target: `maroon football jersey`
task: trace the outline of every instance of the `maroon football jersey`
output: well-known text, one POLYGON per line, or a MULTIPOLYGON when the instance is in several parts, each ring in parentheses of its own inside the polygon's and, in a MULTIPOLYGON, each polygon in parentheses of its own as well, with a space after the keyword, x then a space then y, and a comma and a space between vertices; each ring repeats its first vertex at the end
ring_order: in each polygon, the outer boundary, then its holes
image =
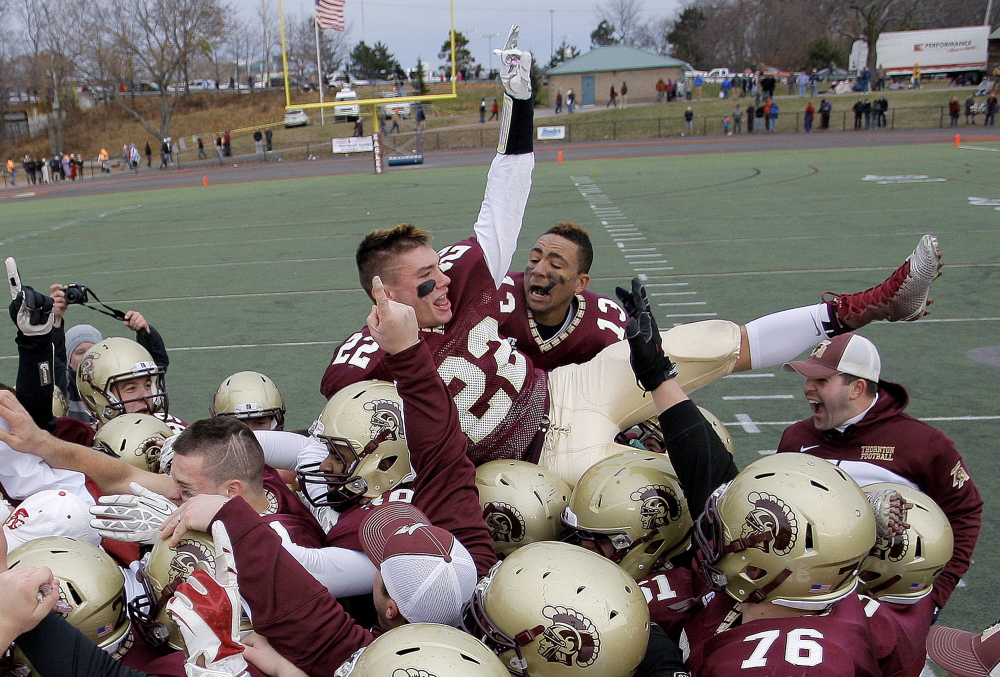
POLYGON ((625 338, 625 328, 627 317, 623 309, 613 300, 586 290, 576 296, 562 327, 556 334, 547 339, 543 339, 524 295, 524 272, 511 272, 504 280, 499 290, 499 307, 501 315, 500 334, 516 341, 515 347, 530 358, 535 367, 548 371, 562 365, 588 362, 604 348, 625 338))
MULTIPOLYGON (((497 292, 482 249, 473 236, 440 251, 440 269, 451 278, 448 295, 453 307, 453 318, 447 325, 421 330, 421 335, 431 352, 435 365, 458 409, 461 428, 470 441, 469 456, 477 464, 496 459, 523 459, 547 412, 547 379, 544 371, 535 368, 529 359, 500 336, 497 292)), ((385 356, 366 328, 349 337, 337 350, 323 377, 321 391, 327 398, 346 385, 366 379, 393 380, 384 360, 385 356)))
POLYGON ((322 528, 300 499, 296 495, 282 480, 277 470, 265 464, 263 478, 264 490, 269 502, 268 508, 263 516, 266 522, 277 521, 285 527, 293 543, 304 547, 318 548, 326 545, 325 536, 322 528))
POLYGON ((649 606, 651 621, 660 625, 671 638, 677 641, 687 616, 687 612, 674 610, 669 607, 689 599, 692 595, 692 571, 687 568, 675 568, 655 571, 638 583, 649 606))
POLYGON ((824 614, 785 618, 760 619, 726 630, 710 638, 703 647, 704 661, 698 669, 691 672, 699 677, 774 677, 877 677, 881 674, 871 640, 871 629, 860 599, 853 593, 824 614))
POLYGON ((884 602, 862 596, 861 599, 866 615, 871 619, 872 639, 883 677, 919 677, 925 664, 926 655, 925 642, 934 618, 935 605, 930 594, 914 604, 907 605, 884 602))

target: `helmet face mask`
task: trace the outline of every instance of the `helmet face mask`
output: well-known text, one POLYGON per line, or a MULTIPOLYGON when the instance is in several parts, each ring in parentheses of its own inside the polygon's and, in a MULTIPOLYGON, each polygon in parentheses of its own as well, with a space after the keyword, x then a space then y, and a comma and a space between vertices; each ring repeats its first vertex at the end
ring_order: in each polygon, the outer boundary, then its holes
POLYGON ((308 501, 315 506, 328 506, 340 509, 363 498, 373 498, 413 480, 406 443, 402 401, 392 384, 380 381, 364 381, 347 386, 334 394, 310 429, 310 433, 325 444, 330 454, 325 461, 304 466, 298 471, 298 480, 308 501))
POLYGON ((283 430, 286 409, 283 397, 280 391, 271 379, 265 375, 254 371, 244 371, 233 374, 224 380, 215 393, 210 411, 211 416, 232 416, 255 427, 250 423, 259 419, 271 418, 270 430, 283 430))
POLYGON ((156 365, 148 351, 136 342, 123 338, 110 338, 91 347, 81 360, 77 375, 77 385, 83 401, 100 422, 104 423, 128 411, 130 403, 144 402, 148 413, 168 414, 169 404, 164 378, 165 369, 156 365), (146 392, 146 379, 149 379, 149 393, 146 392))

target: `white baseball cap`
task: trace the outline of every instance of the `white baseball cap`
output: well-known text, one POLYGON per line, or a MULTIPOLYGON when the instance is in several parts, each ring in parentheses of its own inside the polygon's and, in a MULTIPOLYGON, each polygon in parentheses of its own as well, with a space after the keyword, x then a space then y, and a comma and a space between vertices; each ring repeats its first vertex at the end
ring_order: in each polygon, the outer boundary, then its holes
POLYGON ((51 536, 65 536, 97 545, 101 543, 101 537, 90 525, 89 505, 81 498, 65 490, 44 490, 31 495, 10 512, 2 526, 7 542, 8 553, 22 544, 34 539, 51 536))

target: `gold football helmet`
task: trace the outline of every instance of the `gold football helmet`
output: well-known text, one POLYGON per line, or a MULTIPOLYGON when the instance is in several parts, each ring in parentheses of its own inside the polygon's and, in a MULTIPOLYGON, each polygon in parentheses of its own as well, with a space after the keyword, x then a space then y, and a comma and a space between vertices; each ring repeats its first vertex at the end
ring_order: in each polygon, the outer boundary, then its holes
POLYGON ((94 446, 105 453, 118 458, 135 467, 155 473, 160 472, 159 458, 160 454, 160 447, 157 443, 173 436, 174 432, 159 418, 145 414, 123 414, 103 424, 94 437, 94 446))
POLYGON ((19 566, 48 567, 61 585, 60 596, 74 607, 65 618, 99 647, 112 654, 126 638, 131 624, 126 613, 125 582, 124 575, 110 555, 90 543, 66 537, 45 537, 29 541, 17 547, 6 556, 9 569, 19 566))
POLYGON ((450 626, 431 623, 404 624, 380 636, 360 654, 347 674, 351 677, 420 677, 461 675, 465 677, 511 677, 496 655, 477 639, 468 634, 450 626))
POLYGON ((77 374, 77 385, 84 403, 102 424, 124 413, 126 403, 146 399, 151 413, 168 411, 168 399, 164 381, 165 369, 156 365, 148 351, 135 341, 119 337, 112 337, 92 346, 82 359, 77 374), (115 388, 117 384, 140 377, 151 377, 153 395, 121 400, 115 388))
POLYGON ((875 541, 875 518, 864 493, 849 475, 828 461, 807 454, 783 453, 765 457, 744 468, 731 482, 714 491, 693 530, 698 548, 697 561, 704 578, 716 589, 723 590, 738 601, 765 602, 806 610, 821 610, 852 593, 857 586, 859 568, 875 541))
POLYGON ((606 558, 574 545, 560 542, 538 542, 517 549, 495 566, 477 587, 466 613, 467 629, 498 654, 511 673, 519 677, 629 677, 645 656, 650 626, 648 606, 636 581, 606 558))
POLYGON ((954 545, 953 531, 948 518, 936 503, 924 493, 905 485, 892 483, 880 483, 865 486, 865 493, 872 493, 885 489, 897 490, 906 502, 912 505, 905 516, 909 526, 904 533, 889 540, 879 539, 862 565, 860 575, 862 591, 871 596, 890 603, 913 604, 930 594, 935 580, 953 555, 954 545))
POLYGON ((562 515, 563 525, 580 539, 591 540, 601 536, 608 538, 615 550, 611 558, 637 580, 647 577, 658 559, 673 557, 688 548, 692 522, 684 495, 669 459, 663 454, 640 451, 625 451, 608 457, 593 465, 580 478, 562 515))
POLYGON ((185 650, 181 633, 166 611, 166 604, 177 588, 196 569, 202 569, 214 574, 215 550, 212 537, 204 532, 189 530, 176 547, 170 547, 165 540, 157 539, 151 551, 144 557, 139 569, 138 577, 147 593, 136 598, 129 604, 129 613, 139 634, 152 646, 161 645, 165 642, 175 650, 185 650))
POLYGON ((483 509, 483 518, 492 536, 496 552, 503 556, 520 547, 536 541, 557 540, 562 530, 560 515, 568 503, 571 492, 569 485, 555 474, 535 464, 522 461, 496 460, 483 464, 476 469, 476 484, 483 509))
POLYGON ((325 443, 330 453, 327 461, 302 467, 298 473, 298 480, 308 500, 314 505, 341 508, 365 497, 375 497, 413 480, 413 472, 410 466, 403 419, 403 402, 392 383, 370 380, 352 384, 333 394, 309 432, 325 443))
POLYGON ((210 416, 232 416, 241 420, 247 420, 272 417, 271 430, 283 430, 286 409, 282 394, 272 380, 264 374, 254 371, 242 371, 227 377, 222 383, 215 394, 210 411, 210 416))

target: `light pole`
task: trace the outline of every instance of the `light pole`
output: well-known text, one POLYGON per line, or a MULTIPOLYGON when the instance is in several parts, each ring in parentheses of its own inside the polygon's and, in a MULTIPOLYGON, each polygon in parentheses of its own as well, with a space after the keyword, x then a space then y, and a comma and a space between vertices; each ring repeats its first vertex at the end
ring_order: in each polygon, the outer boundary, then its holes
POLYGON ((489 60, 489 69, 492 73, 492 58, 493 54, 492 47, 492 38, 497 37, 501 34, 498 32, 493 32, 482 35, 482 37, 488 40, 489 60))

